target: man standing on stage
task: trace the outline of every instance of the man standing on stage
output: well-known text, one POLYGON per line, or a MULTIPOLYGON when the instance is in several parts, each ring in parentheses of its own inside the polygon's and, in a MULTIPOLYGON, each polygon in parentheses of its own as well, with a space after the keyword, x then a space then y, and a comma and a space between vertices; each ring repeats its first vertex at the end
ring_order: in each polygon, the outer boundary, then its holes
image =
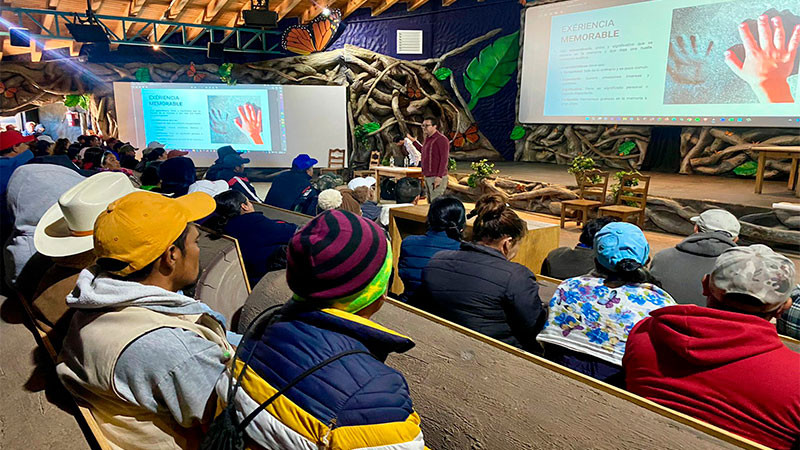
POLYGON ((438 119, 431 117, 426 117, 422 124, 422 130, 425 138, 424 144, 420 144, 412 135, 406 136, 413 141, 413 145, 421 152, 422 156, 421 166, 423 175, 425 178, 425 185, 429 204, 436 198, 444 194, 447 187, 447 173, 449 157, 449 150, 450 144, 448 138, 438 131, 438 119))

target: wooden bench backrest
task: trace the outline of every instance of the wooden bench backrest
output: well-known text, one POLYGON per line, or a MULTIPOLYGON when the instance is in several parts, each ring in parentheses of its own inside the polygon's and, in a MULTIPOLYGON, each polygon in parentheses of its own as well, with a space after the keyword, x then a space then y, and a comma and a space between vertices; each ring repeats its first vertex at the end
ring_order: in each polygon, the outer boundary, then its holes
POLYGON ((266 217, 275 220, 279 220, 301 226, 309 222, 314 217, 292 211, 257 202, 252 202, 254 207, 255 211, 260 212, 266 217))
POLYGON ((622 177, 620 189, 617 196, 617 204, 625 204, 625 202, 633 202, 640 208, 645 208, 649 190, 650 178, 649 176, 629 174, 622 177), (633 186, 632 184, 638 180, 638 185, 633 186))
POLYGON ((226 318, 228 328, 234 327, 236 315, 242 304, 242 300, 250 294, 251 290, 238 243, 236 239, 225 235, 215 238, 210 230, 200 227, 200 236, 198 243, 200 250, 200 275, 193 292, 185 292, 203 302, 226 318))

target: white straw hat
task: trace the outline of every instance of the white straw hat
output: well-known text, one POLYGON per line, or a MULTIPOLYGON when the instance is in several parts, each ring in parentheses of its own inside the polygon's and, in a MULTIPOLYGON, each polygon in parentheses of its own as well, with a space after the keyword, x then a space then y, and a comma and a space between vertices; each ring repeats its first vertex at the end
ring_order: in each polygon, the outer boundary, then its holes
POLYGON ((94 224, 98 216, 114 201, 136 190, 126 175, 118 172, 101 172, 84 180, 60 196, 58 202, 50 207, 37 224, 34 236, 34 245, 39 253, 52 257, 59 257, 75 255, 92 249, 94 224))

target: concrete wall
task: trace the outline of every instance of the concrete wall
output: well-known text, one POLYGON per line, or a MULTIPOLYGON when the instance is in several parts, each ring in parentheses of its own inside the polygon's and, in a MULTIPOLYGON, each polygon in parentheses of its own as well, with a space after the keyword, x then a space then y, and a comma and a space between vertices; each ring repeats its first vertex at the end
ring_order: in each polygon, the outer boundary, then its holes
POLYGON ((38 108, 40 122, 47 128, 45 133, 55 140, 59 138, 67 138, 74 142, 82 133, 82 128, 79 126, 69 127, 66 119, 66 115, 68 108, 62 103, 54 103, 38 108))

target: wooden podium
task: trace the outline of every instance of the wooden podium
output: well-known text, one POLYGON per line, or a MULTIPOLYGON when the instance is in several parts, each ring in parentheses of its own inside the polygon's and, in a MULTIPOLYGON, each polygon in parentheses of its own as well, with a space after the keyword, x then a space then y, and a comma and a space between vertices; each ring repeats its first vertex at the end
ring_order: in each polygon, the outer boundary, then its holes
MULTIPOLYGON (((519 263, 527 267, 534 273, 539 273, 543 262, 549 252, 558 247, 559 243, 559 225, 536 221, 536 216, 519 210, 515 210, 521 219, 525 220, 528 226, 528 231, 520 246, 518 253, 512 261, 519 263)), ((409 235, 419 235, 427 233, 426 221, 429 205, 418 205, 405 207, 391 208, 390 213, 389 231, 391 238, 393 257, 393 265, 396 275, 402 239, 409 235)), ((399 276, 395 276, 390 292, 398 295, 403 292, 404 288, 399 276)), ((467 225, 464 234, 467 240, 471 234, 474 218, 467 221, 467 225)), ((473 209, 475 205, 471 203, 464 203, 467 212, 473 209)))

